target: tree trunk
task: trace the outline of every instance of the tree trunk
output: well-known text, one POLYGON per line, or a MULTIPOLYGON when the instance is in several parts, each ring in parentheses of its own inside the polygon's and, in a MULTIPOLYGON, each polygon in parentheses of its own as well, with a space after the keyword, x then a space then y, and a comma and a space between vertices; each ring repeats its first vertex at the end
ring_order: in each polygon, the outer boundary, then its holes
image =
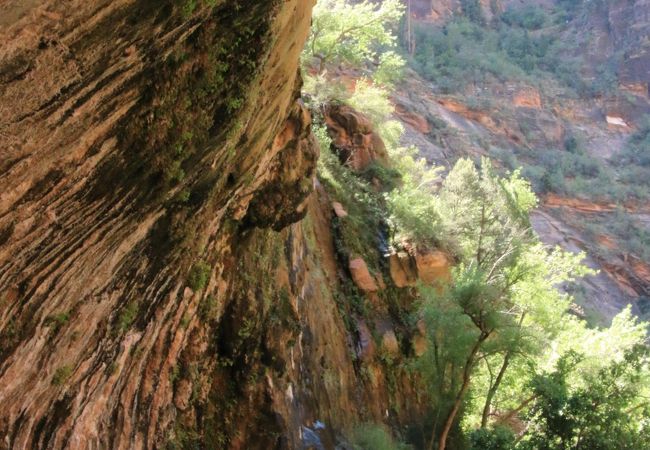
POLYGON ((539 396, 536 394, 531 396, 525 400, 517 407, 498 419, 497 423, 502 424, 500 423, 505 423, 517 414, 529 404, 539 396))
POLYGON ((491 407, 492 400, 498 389, 509 364, 511 353, 507 352, 504 358, 502 365, 498 374, 494 382, 488 391, 482 414, 481 424, 481 428, 485 428, 487 424, 491 407))
MULTIPOLYGON (((489 336, 491 332, 482 332, 473 347, 466 361, 463 371, 463 382, 454 402, 454 404, 445 422, 439 441, 438 450, 445 450, 448 436, 466 393, 469 387, 471 378, 471 370, 474 365, 477 354, 482 344, 489 336)), ((431 432, 435 434, 435 429, 431 432)))
MULTIPOLYGON (((509 364, 512 353, 511 351, 507 351, 504 357, 503 362, 495 381, 490 388, 488 392, 482 414, 481 428, 485 428, 487 425, 489 414, 491 407, 491 403, 502 381, 509 364)), ((521 328, 523 321, 525 317, 526 313, 524 312, 521 316, 518 324, 518 328, 521 328)))

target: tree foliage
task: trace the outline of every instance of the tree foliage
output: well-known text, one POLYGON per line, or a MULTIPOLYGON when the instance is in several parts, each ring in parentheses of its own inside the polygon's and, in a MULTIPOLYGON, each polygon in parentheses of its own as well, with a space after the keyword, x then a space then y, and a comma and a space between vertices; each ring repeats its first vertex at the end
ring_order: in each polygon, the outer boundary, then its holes
POLYGON ((579 262, 583 255, 572 255, 557 249, 548 249, 541 244, 530 228, 528 214, 538 202, 529 185, 516 171, 507 178, 498 177, 488 160, 483 160, 479 171, 469 159, 460 159, 447 176, 433 201, 440 223, 440 239, 448 244, 460 262, 454 271, 453 281, 442 293, 431 289, 423 289, 424 297, 422 312, 428 326, 431 350, 422 362, 431 384, 438 397, 439 416, 445 419, 434 425, 434 434, 439 433, 438 449, 444 449, 451 427, 456 423, 470 388, 470 383, 482 363, 489 369, 490 379, 484 399, 482 428, 486 426, 492 402, 509 366, 516 359, 542 353, 545 344, 557 333, 555 326, 568 309, 568 298, 557 290, 556 285, 588 272, 579 262))
POLYGON ((317 61, 318 73, 322 73, 329 64, 342 64, 350 67, 361 68, 372 64, 379 67, 380 77, 386 77, 390 71, 403 66, 403 61, 394 51, 397 43, 396 30, 404 12, 404 6, 400 0, 387 0, 377 3, 366 1, 355 3, 346 0, 320 0, 314 8, 311 32, 306 47, 307 59, 317 61))
POLYGON ((647 394, 650 371, 649 349, 646 345, 638 344, 627 350, 622 358, 614 361, 597 371, 586 374, 585 385, 572 390, 570 380, 581 357, 574 353, 569 353, 562 358, 553 372, 535 377, 531 383, 532 389, 537 399, 530 413, 530 425, 518 449, 560 450, 571 449, 610 450, 641 450, 650 448, 650 400, 642 394, 647 394))

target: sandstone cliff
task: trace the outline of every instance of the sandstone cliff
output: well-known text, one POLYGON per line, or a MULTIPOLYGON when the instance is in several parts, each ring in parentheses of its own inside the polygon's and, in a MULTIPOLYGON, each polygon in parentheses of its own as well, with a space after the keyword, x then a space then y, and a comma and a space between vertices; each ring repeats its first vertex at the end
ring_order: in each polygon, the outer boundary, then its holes
MULTIPOLYGON (((310 138, 309 117, 298 101, 297 60, 309 27, 311 2, 295 1, 246 2, 100 1, 7 2, 2 7, 0 35, 0 137, 0 231, 0 448, 151 448, 180 437, 173 426, 194 401, 206 406, 219 381, 215 375, 217 354, 227 352, 216 338, 222 330, 217 319, 247 295, 246 289, 233 291, 239 277, 233 257, 241 251, 242 231, 253 226, 281 228, 303 216, 317 155, 310 138), (199 318, 216 316, 215 323, 199 318)), ((195 428, 217 418, 205 410, 193 417, 195 428)), ((255 431, 256 417, 241 425, 255 431)), ((245 287, 254 292, 255 282, 245 287)))
POLYGON ((311 133, 311 117, 300 101, 299 55, 309 30, 312 1, 118 0, 24 2, 11 0, 0 6, 0 338, 0 449, 74 448, 117 449, 171 448, 244 449, 297 448, 310 443, 332 448, 356 422, 383 421, 399 426, 419 421, 424 401, 413 388, 417 380, 398 364, 420 339, 404 320, 403 304, 410 296, 408 289, 398 292, 390 277, 389 265, 376 247, 366 249, 377 289, 369 294, 355 284, 340 237, 341 218, 332 209, 333 200, 314 177, 319 150, 311 133))

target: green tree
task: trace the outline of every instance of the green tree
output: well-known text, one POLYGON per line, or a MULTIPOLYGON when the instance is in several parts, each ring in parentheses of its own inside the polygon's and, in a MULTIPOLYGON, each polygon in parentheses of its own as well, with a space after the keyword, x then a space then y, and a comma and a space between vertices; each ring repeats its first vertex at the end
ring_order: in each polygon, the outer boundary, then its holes
POLYGON ((477 24, 481 25, 485 25, 486 20, 479 0, 461 0, 461 6, 463 13, 468 19, 477 24))
POLYGON ((482 360, 489 366, 496 364, 489 383, 482 410, 482 427, 486 426, 491 403, 513 359, 542 351, 541 345, 554 333, 553 325, 568 308, 569 299, 557 290, 557 284, 587 272, 578 264, 583 255, 571 255, 557 249, 550 251, 541 244, 530 228, 528 214, 537 201, 527 182, 516 172, 508 178, 501 178, 494 171, 488 160, 483 160, 480 172, 469 159, 460 159, 445 180, 436 201, 443 241, 452 243, 453 251, 460 261, 454 272, 453 281, 441 294, 431 289, 424 289, 422 313, 426 321, 431 346, 422 363, 432 387, 440 398, 436 422, 433 427, 429 448, 433 448, 435 437, 438 436, 438 450, 445 450, 451 429, 457 422, 473 378, 482 360))
POLYGON ((639 344, 628 350, 622 358, 587 376, 585 385, 576 389, 571 388, 570 378, 575 376, 575 369, 579 364, 580 356, 572 352, 560 360, 555 371, 535 378, 531 384, 537 399, 531 411, 531 424, 518 449, 560 450, 569 449, 610 450, 641 450, 650 448, 650 401, 645 394, 650 380, 649 359, 650 352, 647 345, 639 344))
POLYGON ((370 64, 384 68, 382 76, 386 77, 388 68, 394 69, 403 66, 404 61, 391 50, 396 48, 397 42, 396 31, 404 12, 404 6, 400 0, 387 0, 377 3, 366 1, 355 3, 345 0, 320 0, 314 8, 311 32, 306 47, 306 58, 317 61, 317 70, 320 75, 329 63, 335 63, 357 68, 370 64))
POLYGON ((426 246, 442 245, 440 223, 440 219, 434 197, 441 175, 442 168, 432 167, 422 158, 417 158, 417 149, 413 147, 402 148, 394 145, 388 147, 393 149, 391 157, 397 169, 401 174, 401 186, 386 194, 389 217, 395 235, 394 238, 396 247, 401 242, 409 241, 426 246))

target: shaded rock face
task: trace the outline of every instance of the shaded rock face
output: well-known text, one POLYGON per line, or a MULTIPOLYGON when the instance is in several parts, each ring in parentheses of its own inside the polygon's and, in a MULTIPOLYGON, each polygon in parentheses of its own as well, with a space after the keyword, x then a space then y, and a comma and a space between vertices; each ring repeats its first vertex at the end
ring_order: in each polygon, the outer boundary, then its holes
POLYGON ((273 142, 272 149, 279 149, 267 169, 279 175, 272 178, 259 190, 248 208, 246 219, 252 225, 260 227, 271 227, 277 231, 304 218, 307 211, 306 206, 308 196, 312 191, 319 148, 311 131, 311 116, 301 102, 296 103, 283 129, 273 142))
POLYGON ((609 64, 612 58, 618 59, 617 75, 620 83, 635 92, 647 98, 650 81, 650 50, 647 44, 647 39, 650 34, 650 0, 609 0, 588 5, 585 9, 586 14, 584 18, 579 18, 577 25, 587 39, 584 43, 585 49, 589 54, 591 68, 595 73, 605 65, 609 64))
MULTIPOLYGON (((454 17, 463 13, 462 0, 405 0, 405 3, 410 4, 411 12, 413 18, 424 21, 442 22, 454 17)), ((486 21, 490 21, 495 15, 504 10, 505 6, 514 2, 511 0, 479 0, 479 4, 483 15, 486 21)))
POLYGON ((204 431, 214 417, 210 396, 219 390, 213 377, 220 349, 219 337, 228 335, 220 320, 239 304, 232 289, 244 283, 232 257, 247 247, 241 244, 246 225, 280 228, 304 216, 317 154, 311 138, 309 117, 298 102, 297 62, 310 25, 311 1, 148 1, 144 0, 7 2, 0 7, 0 344, 0 448, 153 448, 197 434, 214 448, 270 448, 276 443, 272 433, 283 429, 268 401, 238 427, 224 426, 217 437, 204 431), (234 440, 235 431, 256 443, 250 446, 234 440), (260 421, 272 422, 253 440, 260 421), (277 187, 287 195, 278 200, 277 187))
POLYGON ((414 18, 425 20, 444 20, 456 13, 460 12, 461 4, 459 0, 411 0, 411 12, 414 18))
POLYGON ((609 0, 608 5, 608 28, 613 39, 615 48, 623 48, 627 50, 624 56, 620 76, 621 83, 634 86, 640 89, 642 95, 645 86, 645 96, 648 97, 650 86, 650 50, 647 44, 647 40, 650 33, 650 1, 644 0, 622 1, 624 2, 609 0))
POLYGON ((342 163, 346 164, 356 170, 362 170, 368 167, 372 162, 376 161, 384 165, 388 164, 388 157, 385 145, 380 137, 373 129, 372 123, 366 116, 350 107, 345 105, 329 105, 324 112, 328 132, 332 140, 332 144, 342 163))
MULTIPOLYGON (((0 273, 0 449, 175 448, 240 449, 301 448, 305 429, 316 430, 325 448, 332 448, 339 433, 360 421, 384 421, 402 425, 422 417, 426 400, 417 394, 409 373, 389 378, 374 354, 373 317, 367 317, 366 333, 358 320, 339 305, 340 286, 352 284, 347 265, 336 254, 331 200, 313 179, 318 151, 310 131, 311 121, 299 98, 298 58, 308 32, 313 2, 301 0, 253 1, 51 1, 43 2, 4 2, 0 11, 0 273), (370 348, 360 360, 355 356, 357 348, 370 348)), ((402 326, 399 347, 408 342, 402 326)))

